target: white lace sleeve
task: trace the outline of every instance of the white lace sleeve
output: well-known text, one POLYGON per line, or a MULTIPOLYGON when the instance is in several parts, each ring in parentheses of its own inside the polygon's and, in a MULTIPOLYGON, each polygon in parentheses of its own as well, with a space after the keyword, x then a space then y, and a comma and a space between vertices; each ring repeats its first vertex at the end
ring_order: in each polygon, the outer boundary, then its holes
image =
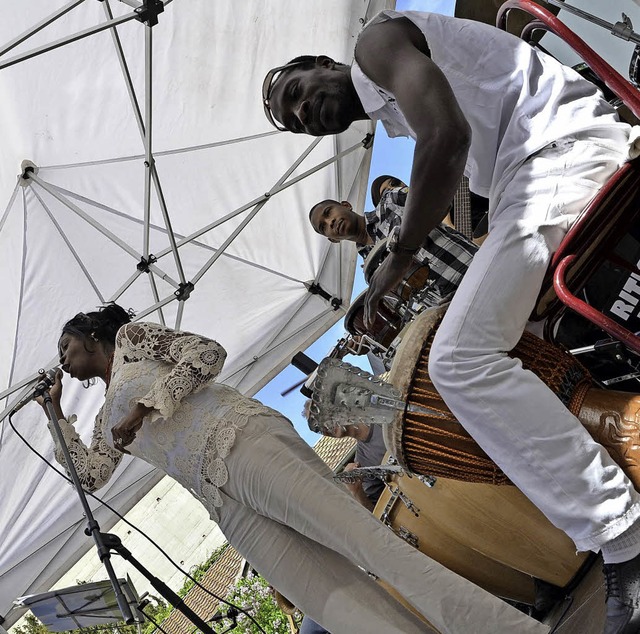
POLYGON ((221 371, 226 357, 226 352, 220 344, 207 338, 189 333, 176 331, 155 324, 143 323, 125 324, 118 332, 115 345, 120 348, 125 362, 147 359, 163 361, 174 364, 171 372, 156 381, 149 392, 139 402, 156 410, 151 416, 151 420, 160 416, 166 419, 171 417, 178 403, 188 394, 194 393, 215 379, 221 371))
MULTIPOLYGON (((96 418, 91 442, 89 447, 81 440, 73 425, 76 419, 75 415, 70 416, 67 420, 61 419, 59 423, 73 462, 83 488, 91 492, 98 490, 108 482, 122 459, 123 454, 107 445, 104 439, 101 421, 101 410, 96 418)), ((53 438, 55 445, 54 451, 56 460, 68 471, 64 457, 59 442, 58 437, 50 422, 48 426, 53 438)))

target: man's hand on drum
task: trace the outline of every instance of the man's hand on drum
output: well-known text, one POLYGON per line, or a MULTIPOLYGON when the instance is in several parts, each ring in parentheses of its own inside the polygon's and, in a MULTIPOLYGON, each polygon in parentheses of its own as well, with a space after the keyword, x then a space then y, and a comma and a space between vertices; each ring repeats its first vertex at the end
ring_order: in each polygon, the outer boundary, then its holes
POLYGON ((364 303, 364 324, 366 328, 371 328, 374 324, 377 307, 379 303, 389 290, 396 288, 403 279, 404 274, 411 264, 413 256, 411 253, 390 253, 376 271, 371 279, 364 303))

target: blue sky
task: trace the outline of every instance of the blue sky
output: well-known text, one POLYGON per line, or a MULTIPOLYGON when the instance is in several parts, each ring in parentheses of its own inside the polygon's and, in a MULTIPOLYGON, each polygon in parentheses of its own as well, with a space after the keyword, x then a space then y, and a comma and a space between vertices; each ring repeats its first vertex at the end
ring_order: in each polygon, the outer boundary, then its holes
MULTIPOLYGON (((301 372, 289 365, 255 396, 264 403, 281 412, 291 420, 299 433, 309 444, 314 445, 321 436, 310 431, 301 413, 305 399, 297 389, 285 397, 280 396, 282 392, 305 377, 301 372)), ((378 125, 374 142, 369 183, 380 174, 391 174, 399 177, 408 183, 410 174, 414 145, 412 140, 403 138, 389 139, 380 125, 378 125)), ((341 320, 304 352, 317 362, 326 356, 345 332, 341 320)), ((426 10, 451 15, 453 14, 454 0, 397 0, 397 10, 426 10)), ((366 288, 360 267, 358 265, 352 298, 356 297, 366 288)), ((362 361, 357 357, 347 357, 348 361, 360 365, 362 361)), ((365 209, 373 208, 369 197, 365 209)))

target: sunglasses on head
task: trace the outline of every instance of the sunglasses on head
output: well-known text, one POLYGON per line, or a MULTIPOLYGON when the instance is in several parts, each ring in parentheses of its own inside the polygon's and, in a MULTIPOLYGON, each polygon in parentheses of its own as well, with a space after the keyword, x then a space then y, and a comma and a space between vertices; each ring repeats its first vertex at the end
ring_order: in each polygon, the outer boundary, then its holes
POLYGON ((269 70, 264 79, 262 87, 262 98, 265 115, 269 122, 279 131, 288 131, 286 127, 276 121, 271 110, 270 99, 272 90, 274 85, 284 71, 306 64, 310 64, 308 60, 302 60, 293 62, 269 70))

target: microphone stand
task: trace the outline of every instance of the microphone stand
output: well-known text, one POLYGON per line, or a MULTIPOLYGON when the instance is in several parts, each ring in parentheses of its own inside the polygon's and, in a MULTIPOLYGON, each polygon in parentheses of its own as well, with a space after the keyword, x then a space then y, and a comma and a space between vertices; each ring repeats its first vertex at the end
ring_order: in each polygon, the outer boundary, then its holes
POLYGON ((68 472, 72 480, 87 519, 87 526, 84 531, 87 536, 92 536, 96 545, 99 558, 106 570, 115 593, 115 597, 119 608, 123 615, 126 624, 133 624, 135 620, 126 597, 122 591, 110 559, 110 551, 105 542, 98 523, 93 515, 67 446, 55 412, 48 387, 43 393, 44 406, 48 417, 54 429, 64 456, 68 472))
POLYGON ((180 597, 134 558, 128 550, 123 546, 119 537, 108 533, 102 533, 89 505, 67 446, 55 412, 48 386, 42 393, 46 413, 54 429, 70 475, 87 519, 87 526, 84 531, 86 535, 92 536, 95 542, 99 558, 106 570, 115 593, 115 597, 119 608, 123 615, 125 623, 129 625, 136 622, 126 597, 122 591, 111 562, 111 550, 115 551, 134 566, 169 603, 194 623, 203 634, 216 634, 207 623, 188 607, 180 597))

